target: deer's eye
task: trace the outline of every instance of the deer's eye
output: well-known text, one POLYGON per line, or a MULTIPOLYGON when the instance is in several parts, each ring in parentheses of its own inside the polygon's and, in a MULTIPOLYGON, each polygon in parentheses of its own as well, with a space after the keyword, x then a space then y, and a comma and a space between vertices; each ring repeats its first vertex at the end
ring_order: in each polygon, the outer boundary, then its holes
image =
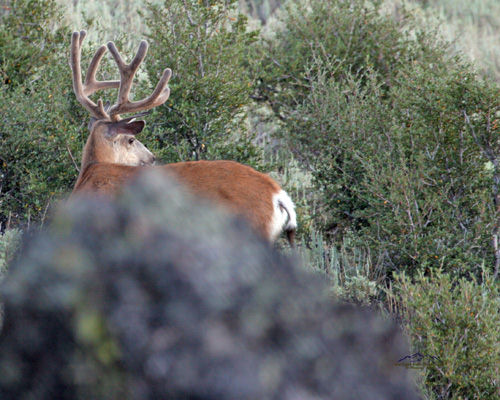
POLYGON ((130 138, 128 141, 128 142, 130 145, 133 144, 133 143, 135 139, 134 138, 130 138))

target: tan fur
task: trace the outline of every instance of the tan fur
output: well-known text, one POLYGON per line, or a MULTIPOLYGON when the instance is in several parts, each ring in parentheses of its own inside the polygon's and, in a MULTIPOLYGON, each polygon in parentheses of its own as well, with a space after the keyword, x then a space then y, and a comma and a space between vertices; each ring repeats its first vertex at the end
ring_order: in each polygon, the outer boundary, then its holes
POLYGON ((270 177, 257 171, 250 167, 231 161, 195 161, 191 162, 183 162, 154 167, 142 167, 103 163, 97 163, 88 165, 80 176, 72 193, 96 193, 104 195, 115 195, 122 186, 147 168, 154 168, 174 177, 188 188, 193 194, 227 207, 235 213, 243 216, 258 233, 270 240, 269 233, 269 225, 273 213, 272 196, 281 190, 280 186, 270 177))
POLYGON ((81 171, 83 171, 88 164, 99 162, 120 164, 137 166, 144 165, 152 165, 155 160, 154 155, 133 135, 121 133, 109 136, 107 123, 98 121, 91 128, 91 132, 84 148, 82 156, 81 171))

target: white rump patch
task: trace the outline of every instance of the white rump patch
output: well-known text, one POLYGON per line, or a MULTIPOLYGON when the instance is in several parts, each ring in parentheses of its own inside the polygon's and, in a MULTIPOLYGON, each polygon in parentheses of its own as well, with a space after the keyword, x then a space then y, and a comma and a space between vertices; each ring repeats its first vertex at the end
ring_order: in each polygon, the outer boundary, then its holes
POLYGON ((295 205, 289 196, 285 191, 282 190, 274 195, 273 196, 273 206, 274 210, 270 227, 270 237, 273 241, 280 235, 282 231, 286 231, 296 229, 297 225, 295 209, 295 205))

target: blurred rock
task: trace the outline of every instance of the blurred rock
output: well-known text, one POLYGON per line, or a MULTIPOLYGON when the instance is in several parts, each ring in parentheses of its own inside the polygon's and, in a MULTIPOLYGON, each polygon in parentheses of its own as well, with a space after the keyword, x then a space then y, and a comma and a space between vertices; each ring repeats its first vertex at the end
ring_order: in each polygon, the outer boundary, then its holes
POLYGON ((417 399, 404 370, 393 364, 408 352, 396 327, 371 312, 333 303, 328 296, 326 284, 319 277, 303 270, 294 261, 279 254, 250 232, 245 223, 188 197, 172 183, 148 174, 113 203, 103 199, 77 199, 59 210, 49 227, 25 245, 22 257, 11 269, 0 291, 6 307, 4 326, 0 338, 0 399, 165 399, 311 400, 330 399, 417 399))

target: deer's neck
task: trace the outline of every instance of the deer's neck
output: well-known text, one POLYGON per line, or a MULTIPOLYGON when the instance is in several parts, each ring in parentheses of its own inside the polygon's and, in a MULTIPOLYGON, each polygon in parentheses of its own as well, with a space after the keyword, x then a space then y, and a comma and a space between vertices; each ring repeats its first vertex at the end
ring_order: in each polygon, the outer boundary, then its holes
POLYGON ((88 177, 88 170, 90 166, 105 163, 113 163, 115 162, 113 154, 113 150, 109 142, 104 140, 103 138, 99 138, 98 135, 90 134, 84 147, 82 157, 81 165, 78 177, 73 190, 73 194, 79 188, 83 181, 85 181, 88 177))
POLYGON ((115 162, 114 157, 113 150, 109 143, 103 139, 98 137, 95 135, 90 135, 83 150, 81 166, 81 172, 83 172, 89 165, 99 163, 111 163, 115 162))

